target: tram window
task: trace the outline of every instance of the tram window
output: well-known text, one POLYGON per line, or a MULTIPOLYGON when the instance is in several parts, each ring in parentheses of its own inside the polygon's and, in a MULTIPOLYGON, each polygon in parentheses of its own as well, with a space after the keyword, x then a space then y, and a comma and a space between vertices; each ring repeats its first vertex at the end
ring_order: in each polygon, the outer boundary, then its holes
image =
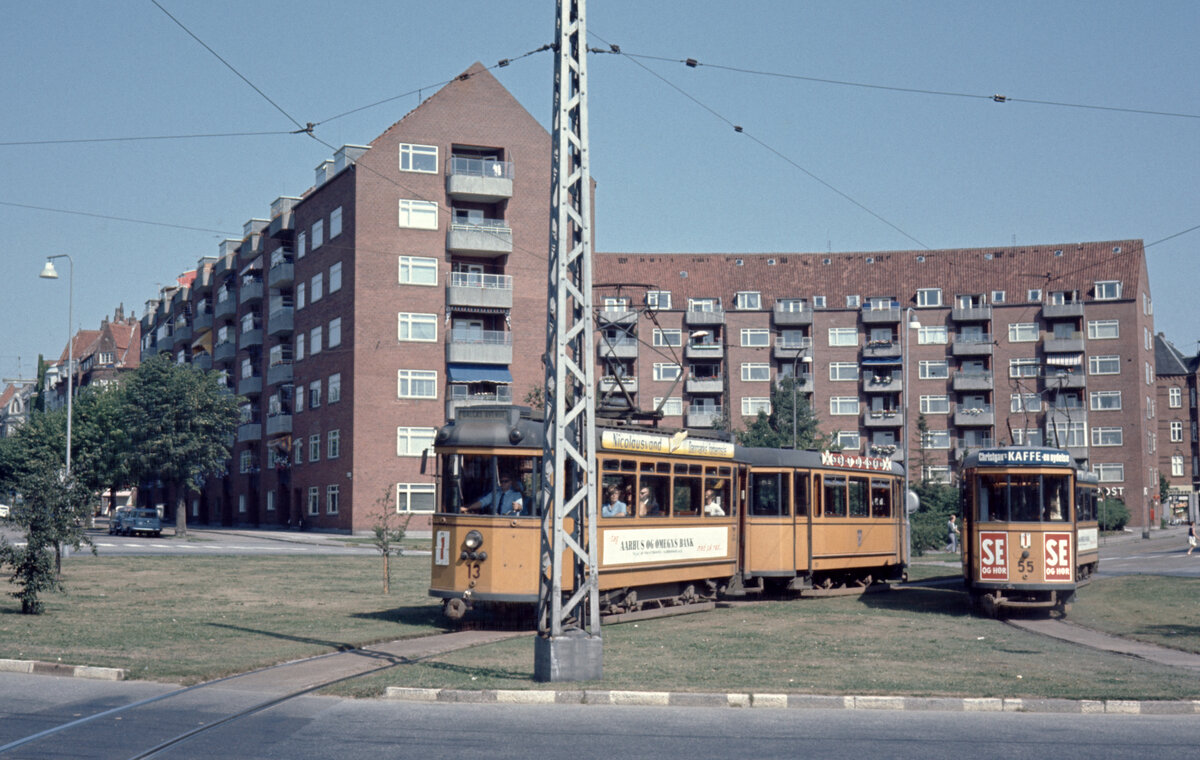
POLYGON ((830 517, 847 517, 846 480, 845 476, 824 476, 823 481, 823 516, 830 517))
POLYGON ((780 516, 783 512, 783 508, 780 475, 776 473, 757 473, 752 476, 750 514, 756 516, 780 516))
POLYGON ((1070 494, 1069 477, 1060 475, 1047 475, 1042 477, 1045 499, 1045 504, 1042 519, 1046 522, 1060 522, 1069 521, 1070 515, 1070 509, 1069 500, 1070 494))
MULTIPOLYGON (((806 517, 809 513, 808 473, 796 473, 793 480, 793 486, 795 513, 797 517, 806 517)), ((785 500, 783 512, 784 517, 788 515, 788 508, 785 500)))
POLYGON ((849 513, 851 517, 870 517, 868 478, 849 478, 849 513))
POLYGON ((630 506, 633 498, 633 478, 629 476, 608 474, 602 477, 602 487, 600 495, 600 516, 606 518, 620 518, 632 516, 632 510, 630 506))
POLYGON ((447 455, 443 464, 444 479, 441 509, 445 512, 466 512, 517 517, 536 516, 537 464, 534 457, 503 457, 472 455, 447 455))
POLYGON ((1081 522, 1095 521, 1097 519, 1096 510, 1096 492, 1088 488, 1077 489, 1076 504, 1077 520, 1081 522))
POLYGON ((871 507, 872 517, 879 518, 886 518, 891 517, 892 490, 889 482, 881 479, 871 479, 871 507))
POLYGON ((1038 522, 1041 518, 1041 499, 1040 478, 1034 477, 1010 477, 1008 490, 1009 496, 1010 521, 1018 522, 1038 522))
POLYGON ((677 476, 674 481, 673 494, 673 515, 678 516, 695 516, 699 514, 703 495, 702 478, 689 476, 677 476))
POLYGON ((709 517, 723 517, 731 514, 731 503, 728 497, 729 491, 729 481, 724 479, 708 478, 706 482, 703 497, 702 515, 709 517))
POLYGON ((978 500, 978 514, 977 519, 981 522, 999 521, 1008 521, 1007 495, 1007 484, 1005 475, 993 476, 981 475, 979 479, 978 500))
POLYGON ((642 517, 649 517, 662 516, 664 512, 664 506, 667 502, 666 497, 669 481, 667 477, 652 475, 643 475, 640 479, 637 506, 637 516, 642 517))

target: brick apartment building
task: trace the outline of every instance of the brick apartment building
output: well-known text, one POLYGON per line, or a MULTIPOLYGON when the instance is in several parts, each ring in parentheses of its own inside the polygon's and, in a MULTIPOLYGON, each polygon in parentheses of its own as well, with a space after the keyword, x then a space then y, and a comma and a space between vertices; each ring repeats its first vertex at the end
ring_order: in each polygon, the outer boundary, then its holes
MULTIPOLYGON (((245 402, 229 473, 189 497, 191 520, 216 524, 305 525, 328 530, 367 530, 383 497, 419 514, 432 508, 433 476, 421 472, 421 456, 439 426, 464 404, 521 401, 543 382, 551 137, 478 63, 368 144, 345 146, 319 167, 313 188, 273 202, 269 218, 247 221, 243 239, 224 241, 217 257, 201 259, 193 277, 150 301, 143 322, 143 351, 171 351, 178 360, 221 371, 245 402)), ((1155 424, 1155 348, 1149 286, 1141 241, 956 250, 822 254, 595 254, 598 396, 605 405, 663 406, 664 425, 706 427, 721 419, 738 429, 769 404, 771 382, 794 372, 826 430, 846 448, 902 455, 906 440, 925 449, 926 477, 951 479, 956 464, 969 449, 1011 441, 1065 446, 1129 504, 1136 525, 1146 520, 1158 477, 1155 424), (929 426, 924 441, 915 440, 919 414, 929 426)), ((157 503, 171 500, 160 488, 145 495, 157 503)))
POLYGON ((1168 503, 1163 506, 1163 512, 1168 518, 1187 519, 1186 507, 1190 496, 1200 491, 1200 408, 1197 403, 1197 377, 1200 372, 1200 355, 1186 356, 1159 333, 1155 339, 1158 380, 1157 407, 1157 431, 1160 444, 1159 467, 1168 484, 1168 503))

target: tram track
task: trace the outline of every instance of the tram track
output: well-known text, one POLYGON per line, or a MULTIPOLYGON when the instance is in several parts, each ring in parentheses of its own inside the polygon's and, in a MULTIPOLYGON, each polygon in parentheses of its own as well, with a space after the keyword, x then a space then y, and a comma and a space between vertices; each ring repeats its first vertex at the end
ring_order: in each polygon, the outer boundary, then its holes
POLYGON ((523 635, 528 632, 471 630, 394 641, 292 661, 179 689, 68 721, 0 745, 0 758, 76 757, 80 746, 92 747, 99 757, 138 760, 167 756, 172 747, 327 687, 448 652, 523 635))

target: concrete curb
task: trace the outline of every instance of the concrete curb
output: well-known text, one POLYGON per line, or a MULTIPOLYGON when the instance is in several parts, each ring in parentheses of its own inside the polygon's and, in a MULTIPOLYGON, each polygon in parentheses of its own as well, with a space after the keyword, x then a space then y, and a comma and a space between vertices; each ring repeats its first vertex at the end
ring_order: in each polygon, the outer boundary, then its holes
POLYGON ((767 709, 826 709, 916 711, 1055 713, 1086 714, 1148 714, 1175 715, 1200 714, 1200 701, 1075 700, 1059 699, 913 697, 862 695, 837 696, 775 693, 712 693, 585 690, 467 690, 402 687, 388 687, 384 697, 389 700, 452 703, 545 705, 552 704, 695 707, 741 707, 767 709))
POLYGON ((5 659, 0 659, 0 672, 12 672, 39 675, 47 675, 115 681, 126 680, 128 673, 126 669, 75 665, 66 665, 59 663, 5 659))

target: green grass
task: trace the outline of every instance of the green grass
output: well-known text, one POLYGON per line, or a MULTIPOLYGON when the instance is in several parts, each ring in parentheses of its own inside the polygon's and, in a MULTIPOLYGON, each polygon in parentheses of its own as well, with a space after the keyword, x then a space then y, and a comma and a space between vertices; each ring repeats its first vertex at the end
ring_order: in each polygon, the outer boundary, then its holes
MULTIPOLYGON (((966 595, 952 585, 838 598, 736 604, 707 613, 608 626, 603 631, 604 679, 588 684, 555 684, 556 688, 1040 697, 1083 699, 1190 699, 1200 697, 1200 683, 1194 674, 1073 646, 970 615, 966 595)), ((192 682, 341 648, 442 631, 439 606, 426 595, 429 557, 393 558, 393 594, 383 596, 379 557, 316 557, 106 558, 72 556, 63 567, 68 593, 46 595, 47 614, 24 617, 15 598, 0 597, 0 657, 128 668, 134 678, 192 682)), ((1082 591, 1073 618, 1096 627, 1117 626, 1116 632, 1156 633, 1167 643, 1197 652, 1196 597, 1200 581, 1149 577, 1097 581, 1082 591)), ((462 688, 542 688, 533 679, 533 640, 525 637, 436 657, 341 686, 336 693, 369 696, 389 685, 462 688)), ((953 577, 952 567, 918 565, 953 577)))

